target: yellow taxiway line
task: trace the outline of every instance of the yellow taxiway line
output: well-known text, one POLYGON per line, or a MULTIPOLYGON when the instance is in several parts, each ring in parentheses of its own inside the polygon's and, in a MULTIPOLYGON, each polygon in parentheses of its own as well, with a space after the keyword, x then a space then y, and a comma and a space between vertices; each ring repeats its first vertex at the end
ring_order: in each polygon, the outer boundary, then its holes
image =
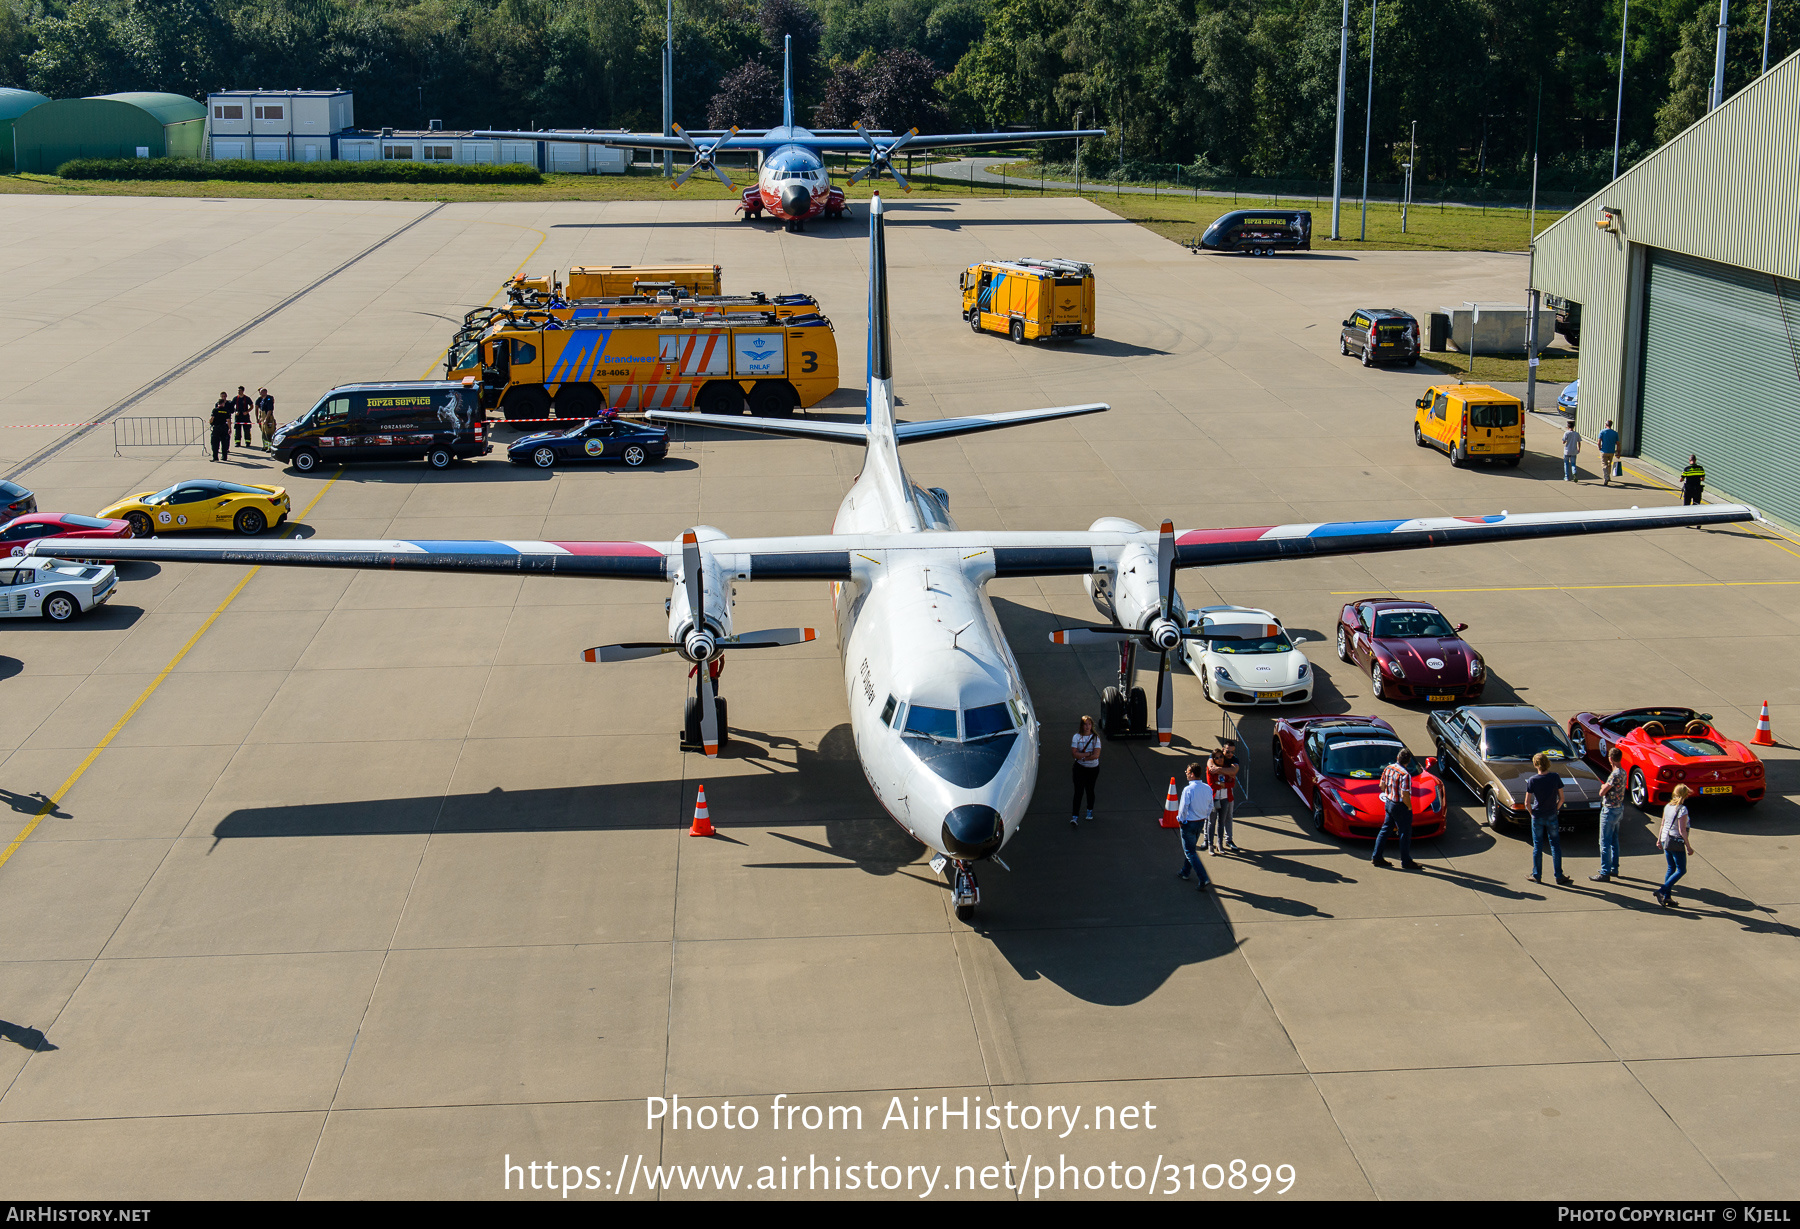
MULTIPOLYGON (((211 613, 92 749, 60 787, 47 798, 37 813, 0 853, 1 868, 32 834, 46 816, 54 812, 61 801, 160 686, 260 570, 259 564, 245 574, 222 602, 211 613)), ((341 469, 314 497, 296 520, 307 516, 343 473, 341 469)), ((290 521, 289 529, 283 536, 292 530, 295 521, 290 521)))

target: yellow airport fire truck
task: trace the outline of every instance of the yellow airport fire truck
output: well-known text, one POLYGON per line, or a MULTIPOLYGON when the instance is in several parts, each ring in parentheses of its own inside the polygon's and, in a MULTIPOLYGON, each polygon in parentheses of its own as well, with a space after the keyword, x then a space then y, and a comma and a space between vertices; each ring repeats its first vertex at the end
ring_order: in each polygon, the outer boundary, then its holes
POLYGON ((652 266, 615 265, 611 266, 576 266, 569 270, 566 284, 558 280, 555 271, 546 276, 516 277, 503 285, 510 301, 529 306, 544 298, 580 299, 635 295, 675 288, 690 296, 721 295, 721 265, 686 265, 652 266))
POLYGON ((508 421, 593 417, 603 410, 694 409, 707 413, 736 414, 746 408, 759 417, 783 416, 815 404, 838 387, 838 358, 831 321, 818 314, 780 319, 773 311, 713 315, 666 313, 658 317, 566 322, 550 317, 525 321, 497 317, 484 331, 453 346, 446 362, 447 379, 480 378, 483 408, 497 408, 508 421))
POLYGON ((797 294, 769 296, 762 292, 740 295, 689 296, 678 290, 672 293, 614 296, 568 300, 549 297, 537 306, 483 306, 467 311, 456 343, 485 330, 497 319, 505 318, 517 323, 541 323, 552 318, 564 322, 585 322, 657 317, 672 311, 682 315, 714 316, 771 311, 780 319, 821 315, 818 302, 811 295, 797 294))
POLYGON ((1005 332, 1018 344, 1048 338, 1076 338, 1095 334, 1094 280, 1090 264, 1060 259, 1023 258, 1012 261, 986 262, 968 267, 960 277, 964 317, 975 332, 1005 332))

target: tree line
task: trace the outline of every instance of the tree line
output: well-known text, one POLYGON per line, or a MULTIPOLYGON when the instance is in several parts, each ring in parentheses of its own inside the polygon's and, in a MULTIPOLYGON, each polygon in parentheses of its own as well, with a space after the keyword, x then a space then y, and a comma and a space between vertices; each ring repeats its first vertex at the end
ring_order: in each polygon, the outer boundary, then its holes
MULTIPOLYGON (((946 131, 1082 125, 1109 130, 1082 151, 1091 176, 1122 164, 1175 164, 1201 174, 1313 180, 1331 174, 1342 0, 675 0, 674 118, 688 128, 778 123, 782 44, 793 37, 801 123, 946 131)), ((351 88, 364 126, 531 127, 660 128, 665 0, 0 0, 0 83, 63 97, 146 89, 197 96, 225 88, 351 88)), ((1423 180, 1526 183, 1537 150, 1545 189, 1591 188, 1611 174, 1623 0, 1374 0, 1351 0, 1346 130, 1352 175, 1359 173, 1371 35, 1375 52, 1371 177, 1397 179, 1416 125, 1417 164, 1423 180)), ((1637 0, 1631 5, 1620 138, 1626 166, 1704 114, 1714 67, 1714 0, 1637 0)), ((1725 89, 1734 93, 1760 73, 1767 13, 1770 65, 1800 46, 1800 0, 1740 1, 1731 9, 1725 89)), ((1067 160, 1068 146, 1043 154, 1067 160)))

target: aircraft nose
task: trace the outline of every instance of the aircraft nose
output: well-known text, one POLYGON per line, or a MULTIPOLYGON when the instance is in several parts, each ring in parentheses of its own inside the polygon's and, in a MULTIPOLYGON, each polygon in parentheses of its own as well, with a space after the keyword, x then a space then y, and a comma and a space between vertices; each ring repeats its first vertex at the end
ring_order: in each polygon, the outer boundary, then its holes
POLYGON ((993 807, 977 804, 969 804, 954 808, 947 814, 943 824, 942 836, 945 849, 955 857, 969 859, 985 858, 999 849, 1005 837, 1004 823, 1001 814, 993 807))
POLYGON ((811 194, 805 186, 797 183, 786 185, 782 192, 783 210, 792 215, 800 214, 809 207, 811 194))

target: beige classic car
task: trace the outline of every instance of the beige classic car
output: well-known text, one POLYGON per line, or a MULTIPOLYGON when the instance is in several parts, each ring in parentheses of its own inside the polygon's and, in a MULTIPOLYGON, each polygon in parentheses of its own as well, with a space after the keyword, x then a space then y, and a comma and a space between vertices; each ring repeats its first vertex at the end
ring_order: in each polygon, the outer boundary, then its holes
POLYGON ((1465 784, 1484 803, 1488 827, 1525 820, 1525 783, 1535 772, 1531 761, 1539 751, 1550 755, 1551 769, 1562 777, 1564 793, 1561 827, 1567 831, 1577 819, 1598 819, 1600 779, 1579 755, 1556 720, 1538 708, 1523 705, 1475 705, 1433 712, 1426 725, 1436 747, 1440 772, 1465 784))

